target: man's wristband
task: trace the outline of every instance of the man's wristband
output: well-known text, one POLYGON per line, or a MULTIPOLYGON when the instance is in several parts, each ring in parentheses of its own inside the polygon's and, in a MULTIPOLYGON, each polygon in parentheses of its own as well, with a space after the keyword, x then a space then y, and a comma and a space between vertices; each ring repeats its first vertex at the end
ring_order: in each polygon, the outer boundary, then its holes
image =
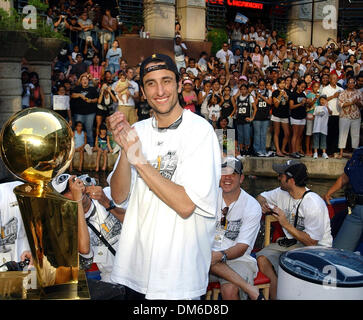
POLYGON ((226 262, 228 258, 226 253, 224 252, 226 251, 221 251, 221 252, 223 255, 221 259, 222 264, 223 263, 227 263, 226 262))
POLYGON ((114 200, 110 200, 109 205, 109 207, 105 209, 107 210, 105 211, 109 211, 115 208, 116 206, 114 202, 112 201, 114 200))

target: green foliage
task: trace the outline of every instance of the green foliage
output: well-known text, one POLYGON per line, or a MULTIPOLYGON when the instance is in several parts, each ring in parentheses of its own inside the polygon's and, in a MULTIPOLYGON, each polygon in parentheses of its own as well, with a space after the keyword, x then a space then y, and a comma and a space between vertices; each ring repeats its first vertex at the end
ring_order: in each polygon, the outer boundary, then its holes
POLYGON ((11 15, 6 11, 4 9, 0 8, 0 30, 23 30, 23 27, 22 22, 19 16, 19 15, 15 9, 12 9, 11 15))
POLYGON ((40 0, 28 0, 28 5, 32 5, 33 6, 37 9, 41 11, 45 11, 44 12, 49 8, 49 6, 46 2, 45 4, 44 1, 40 0))
MULTIPOLYGON (((23 24, 23 20, 24 16, 19 14, 15 9, 12 9, 10 13, 0 8, 0 30, 5 31, 26 31, 39 37, 48 38, 54 38, 62 40, 67 42, 71 41, 62 34, 62 33, 54 31, 51 26, 47 25, 45 17, 37 15, 37 29, 24 29, 23 24)), ((42 2, 39 0, 33 0, 36 2, 42 2)))
POLYGON ((286 32, 280 30, 279 32, 278 30, 277 37, 278 38, 280 38, 286 40, 287 39, 287 35, 286 32))
POLYGON ((211 54, 213 55, 217 54, 215 53, 222 48, 223 43, 228 41, 228 37, 227 33, 225 29, 217 28, 210 30, 207 35, 207 37, 208 41, 212 42, 211 54))

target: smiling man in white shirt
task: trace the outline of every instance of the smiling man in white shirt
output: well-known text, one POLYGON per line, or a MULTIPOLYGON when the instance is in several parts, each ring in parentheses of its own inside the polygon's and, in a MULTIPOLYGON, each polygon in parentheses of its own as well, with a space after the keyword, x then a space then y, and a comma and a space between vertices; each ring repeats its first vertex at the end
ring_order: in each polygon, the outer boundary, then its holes
POLYGON ((111 280, 126 286, 128 297, 134 299, 197 299, 206 292, 211 255, 217 202, 217 196, 220 173, 221 153, 218 141, 213 129, 206 120, 181 107, 178 100, 181 84, 175 63, 168 55, 154 54, 142 62, 140 69, 140 80, 142 92, 153 110, 154 117, 135 123, 132 129, 125 119, 124 113, 116 112, 110 117, 109 123, 114 139, 123 149, 109 178, 111 189, 111 194, 116 206, 129 197, 129 201, 111 280), (131 187, 131 169, 137 171, 137 177, 131 187))

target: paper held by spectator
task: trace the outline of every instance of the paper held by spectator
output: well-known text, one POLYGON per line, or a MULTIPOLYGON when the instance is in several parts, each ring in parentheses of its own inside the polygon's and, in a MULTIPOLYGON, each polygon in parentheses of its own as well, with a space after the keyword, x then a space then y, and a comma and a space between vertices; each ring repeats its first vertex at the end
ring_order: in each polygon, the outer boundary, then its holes
POLYGON ((63 95, 54 95, 53 98, 53 110, 68 110, 70 107, 70 100, 69 96, 63 95))
POLYGON ((237 15, 236 13, 235 22, 243 24, 246 24, 248 20, 248 18, 240 13, 238 11, 237 15))

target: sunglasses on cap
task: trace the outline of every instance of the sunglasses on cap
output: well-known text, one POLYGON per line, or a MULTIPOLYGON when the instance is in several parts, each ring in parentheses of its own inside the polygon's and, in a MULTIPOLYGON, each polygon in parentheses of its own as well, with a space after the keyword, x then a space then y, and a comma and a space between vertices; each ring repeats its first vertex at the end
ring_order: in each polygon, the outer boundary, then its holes
POLYGON ((227 216, 229 209, 229 207, 224 207, 226 208, 221 209, 222 214, 221 221, 221 226, 225 227, 226 225, 226 220, 227 222, 226 217, 227 216))

